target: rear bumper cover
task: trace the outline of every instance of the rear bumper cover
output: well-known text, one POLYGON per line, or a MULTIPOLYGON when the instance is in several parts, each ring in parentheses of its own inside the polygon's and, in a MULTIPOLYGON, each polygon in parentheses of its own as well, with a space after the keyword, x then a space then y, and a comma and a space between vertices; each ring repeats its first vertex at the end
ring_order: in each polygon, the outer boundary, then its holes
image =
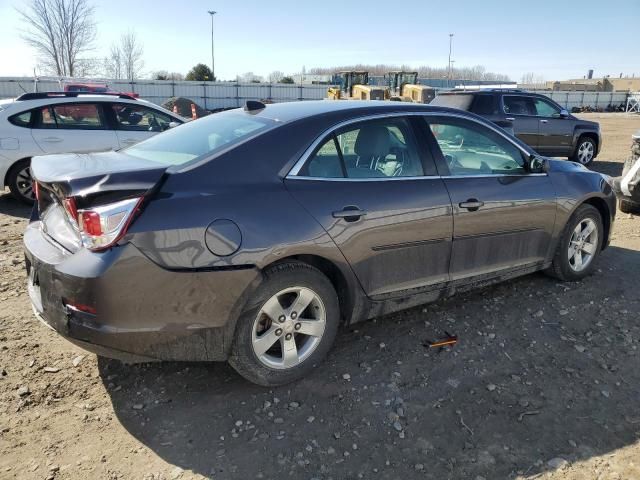
POLYGON ((235 321, 239 316, 249 295, 261 280, 261 273, 255 268, 230 269, 209 271, 172 271, 164 269, 152 262, 131 244, 122 245, 103 253, 94 253, 84 250, 71 254, 57 245, 39 230, 39 222, 32 222, 24 234, 25 259, 29 280, 29 292, 36 315, 45 323, 61 335, 85 349, 101 355, 130 362, 156 360, 212 361, 226 360, 235 328, 235 321), (88 305, 96 310, 96 315, 77 310, 73 305, 88 305))

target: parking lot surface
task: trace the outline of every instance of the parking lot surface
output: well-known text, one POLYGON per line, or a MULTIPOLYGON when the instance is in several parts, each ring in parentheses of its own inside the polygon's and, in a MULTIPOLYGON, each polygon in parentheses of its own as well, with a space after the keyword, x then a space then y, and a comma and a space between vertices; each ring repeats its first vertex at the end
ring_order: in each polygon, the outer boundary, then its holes
MULTIPOLYGON (((308 479, 485 478, 640 479, 640 218, 618 214, 611 246, 600 258, 596 273, 581 283, 563 284, 540 273, 343 329, 327 361, 302 382, 271 390, 249 384, 225 364, 178 364, 125 365, 91 355, 70 344, 34 320, 27 296, 21 242, 29 211, 6 194, 0 194, 0 479, 182 479, 201 478, 228 479, 279 478, 308 479), (447 333, 457 335, 460 341, 453 349, 429 350, 424 344, 447 333)), ((631 134, 640 128, 640 117, 623 114, 584 114, 601 123, 605 147, 591 168, 618 176, 629 151, 631 134)))

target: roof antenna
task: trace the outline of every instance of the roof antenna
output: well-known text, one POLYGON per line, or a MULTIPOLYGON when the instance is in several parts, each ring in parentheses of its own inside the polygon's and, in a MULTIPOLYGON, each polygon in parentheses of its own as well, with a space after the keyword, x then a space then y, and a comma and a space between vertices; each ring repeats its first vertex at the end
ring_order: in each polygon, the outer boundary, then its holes
POLYGON ((245 111, 250 113, 257 112, 267 107, 266 106, 265 104, 259 101, 252 100, 248 100, 245 105, 244 108, 245 111))

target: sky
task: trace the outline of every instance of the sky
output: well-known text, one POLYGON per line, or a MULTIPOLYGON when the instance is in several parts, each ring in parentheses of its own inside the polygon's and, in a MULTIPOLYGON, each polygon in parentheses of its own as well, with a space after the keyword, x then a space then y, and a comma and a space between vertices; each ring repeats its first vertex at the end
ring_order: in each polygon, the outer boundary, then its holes
MULTIPOLYGON (((360 63, 366 64, 425 65, 446 67, 449 53, 449 33, 453 33, 453 58, 456 67, 482 65, 489 71, 506 74, 517 82, 526 72, 533 72, 547 80, 582 78, 591 67, 597 76, 640 75, 640 41, 637 30, 631 27, 632 17, 640 18, 640 0, 578 1, 563 0, 526 2, 515 0, 441 0, 437 1, 411 0, 403 2, 368 0, 334 2, 294 0, 92 0, 96 8, 97 35, 95 47, 87 56, 102 58, 123 33, 133 28, 144 47, 145 75, 160 69, 185 73, 196 63, 211 64, 211 20, 207 10, 215 10, 214 25, 216 76, 224 81, 249 72, 264 76, 275 70, 290 74, 298 73, 303 68, 339 66, 360 63)), ((19 36, 23 27, 16 10, 29 0, 0 0, 0 76, 31 76, 38 62, 35 54, 19 36)))

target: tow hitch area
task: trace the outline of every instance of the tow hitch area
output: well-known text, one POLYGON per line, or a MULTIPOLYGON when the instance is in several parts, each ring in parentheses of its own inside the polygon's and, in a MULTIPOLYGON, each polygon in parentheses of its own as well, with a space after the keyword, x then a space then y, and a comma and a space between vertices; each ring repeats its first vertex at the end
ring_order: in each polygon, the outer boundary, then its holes
POLYGON ((437 348, 441 350, 445 347, 449 346, 452 347, 457 344, 458 340, 457 336, 452 335, 445 331, 446 337, 441 338, 433 341, 428 340, 422 345, 428 348, 437 348))

